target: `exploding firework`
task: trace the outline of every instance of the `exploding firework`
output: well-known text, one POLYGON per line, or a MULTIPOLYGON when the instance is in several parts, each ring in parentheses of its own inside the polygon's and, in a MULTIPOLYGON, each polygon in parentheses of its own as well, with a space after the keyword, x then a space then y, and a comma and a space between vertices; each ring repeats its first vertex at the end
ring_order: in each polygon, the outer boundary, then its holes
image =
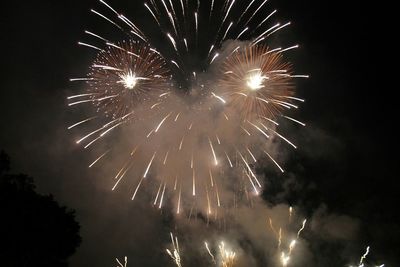
POLYGON ((84 78, 88 84, 86 93, 69 99, 70 101, 69 106, 87 102, 92 102, 101 113, 114 119, 119 118, 127 118, 133 115, 133 112, 138 103, 147 102, 155 104, 160 101, 160 95, 167 94, 170 87, 168 83, 169 77, 169 71, 163 58, 147 45, 132 41, 116 44, 109 43, 107 48, 99 53, 91 67, 88 78, 84 78))
MULTIPOLYGON (((370 246, 367 246, 365 251, 360 258, 359 262, 356 266, 352 265, 349 266, 351 267, 367 267, 364 262, 368 255, 369 255, 370 251, 370 246)), ((383 267, 386 265, 382 264, 380 265, 376 265, 373 267, 383 267)))
POLYGON ((225 246, 224 242, 221 242, 221 243, 219 246, 221 261, 221 267, 234 267, 236 261, 235 256, 236 258, 236 253, 232 251, 226 249, 225 246))
MULTIPOLYGON (((225 242, 221 241, 218 246, 218 252, 217 257, 212 253, 207 242, 204 242, 207 252, 210 256, 214 265, 220 267, 234 267, 236 262, 236 253, 225 246, 225 242)), ((167 248, 166 251, 172 260, 174 264, 178 267, 182 267, 181 252, 179 246, 178 238, 171 233, 170 234, 172 250, 167 248)))
POLYGON ((169 255, 177 267, 182 267, 181 260, 179 245, 178 238, 171 233, 170 234, 171 240, 173 248, 172 252, 168 249, 166 249, 167 254, 169 255))
POLYGON ((126 115, 133 111, 138 102, 142 102, 147 101, 155 103, 159 102, 159 96, 168 92, 169 86, 168 82, 169 76, 169 71, 166 67, 166 62, 162 57, 148 46, 130 41, 131 42, 110 46, 108 50, 99 53, 91 68, 89 75, 89 93, 92 94, 96 104, 101 108, 105 114, 111 114, 113 118, 126 115), (104 99, 100 102, 96 99, 104 99))
MULTIPOLYGON (((83 46, 96 50, 98 54, 86 78, 75 78, 71 81, 83 81, 88 84, 85 92, 68 98, 70 106, 87 103, 94 103, 97 113, 71 125, 68 129, 77 128, 81 129, 90 122, 91 127, 75 141, 86 149, 122 127, 130 130, 133 138, 125 143, 135 144, 117 155, 127 155, 127 159, 116 172, 112 188, 114 191, 126 176, 134 177, 131 200, 135 199, 140 189, 146 185, 154 189, 154 207, 162 208, 166 202, 174 203, 176 214, 183 213, 183 203, 188 203, 185 208, 190 217, 199 212, 207 214, 207 219, 222 213, 222 209, 241 199, 250 200, 261 192, 263 182, 255 175, 254 166, 260 158, 266 158, 283 173, 284 171, 268 147, 278 138, 296 149, 295 143, 277 130, 282 119, 305 126, 303 122, 285 115, 285 110, 298 108, 294 102, 305 102, 294 96, 294 78, 305 78, 307 75, 295 75, 290 64, 285 61, 283 54, 299 46, 267 48, 265 44, 269 36, 287 27, 289 23, 271 25, 269 20, 277 11, 267 11, 266 1, 253 0, 244 8, 234 0, 218 1, 151 1, 143 5, 156 25, 157 33, 146 32, 107 3, 100 0, 104 11, 91 10, 95 15, 128 35, 128 42, 114 42, 96 33, 86 31, 87 35, 95 40, 97 44, 78 42, 83 46), (235 40, 239 45, 229 48, 222 48, 227 40, 235 40), (161 45, 156 42, 158 38, 166 40, 161 45), (222 69, 222 73, 215 73, 215 68, 222 69), (261 20, 257 14, 267 14, 261 20), (183 95, 179 87, 186 90, 183 95)), ((114 147, 112 141, 110 147, 100 153, 88 167, 93 166, 113 154, 114 147)))
POLYGON ((227 105, 235 109, 239 115, 247 119, 258 118, 275 119, 276 116, 282 113, 282 109, 298 108, 292 102, 297 99, 294 96, 294 86, 293 79, 295 76, 291 74, 291 65, 283 61, 283 57, 280 51, 273 51, 264 46, 247 46, 229 56, 224 62, 218 86, 218 92, 227 103, 227 105))
MULTIPOLYGON (((281 225, 278 230, 276 229, 271 218, 269 218, 267 222, 270 228, 276 237, 277 243, 277 247, 279 259, 279 264, 284 267, 289 265, 291 261, 292 255, 295 248, 299 241, 300 236, 302 232, 305 228, 307 220, 305 218, 302 222, 301 225, 298 229, 296 235, 290 239, 291 234, 285 234, 281 225), (285 248, 284 243, 287 243, 287 246, 285 248)), ((289 226, 292 224, 293 208, 289 206, 288 221, 289 226)))

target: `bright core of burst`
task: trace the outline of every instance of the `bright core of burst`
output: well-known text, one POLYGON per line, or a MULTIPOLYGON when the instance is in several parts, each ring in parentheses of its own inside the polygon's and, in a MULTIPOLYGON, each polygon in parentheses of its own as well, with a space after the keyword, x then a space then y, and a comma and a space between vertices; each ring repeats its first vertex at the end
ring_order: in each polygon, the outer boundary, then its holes
POLYGON ((120 81, 124 86, 124 87, 128 89, 132 89, 136 86, 137 82, 137 78, 134 73, 130 70, 128 72, 122 75, 121 76, 121 81, 120 81))
POLYGON ((247 86, 252 90, 257 90, 264 87, 263 82, 268 77, 261 75, 263 74, 259 71, 256 72, 251 74, 250 74, 247 79, 247 86))

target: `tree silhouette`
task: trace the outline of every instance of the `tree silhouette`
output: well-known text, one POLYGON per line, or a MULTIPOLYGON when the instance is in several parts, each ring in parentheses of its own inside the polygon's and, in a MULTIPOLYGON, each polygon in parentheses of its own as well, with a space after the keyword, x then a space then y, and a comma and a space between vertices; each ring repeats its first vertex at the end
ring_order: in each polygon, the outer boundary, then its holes
POLYGON ((35 192, 34 179, 24 174, 10 174, 10 161, 8 155, 0 150, 0 212, 1 216, 0 221, 0 266, 5 266, 9 267, 18 266, 38 266, 42 267, 53 266, 68 266, 67 260, 75 251, 80 244, 81 240, 79 233, 80 226, 75 220, 75 215, 74 211, 59 205, 51 195, 43 196, 35 192))

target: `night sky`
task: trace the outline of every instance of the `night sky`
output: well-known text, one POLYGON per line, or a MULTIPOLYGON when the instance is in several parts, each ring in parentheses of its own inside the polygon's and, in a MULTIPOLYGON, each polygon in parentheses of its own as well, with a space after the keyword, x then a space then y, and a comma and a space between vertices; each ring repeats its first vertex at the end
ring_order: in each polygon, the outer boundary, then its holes
MULTIPOLYGON (((395 124, 398 120, 395 116, 396 106, 395 85, 386 85, 383 81, 388 78, 385 69, 390 67, 382 63, 391 55, 384 51, 388 46, 378 32, 375 6, 364 1, 328 1, 307 0, 301 1, 275 0, 268 4, 279 10, 279 18, 291 20, 292 24, 285 36, 301 45, 293 59, 296 69, 312 77, 298 84, 298 95, 307 99, 297 116, 308 126, 296 132, 299 149, 289 152, 286 163, 287 175, 272 175, 267 188, 263 195, 270 208, 280 204, 295 205, 307 217, 337 220, 338 232, 352 224, 351 236, 325 238, 310 230, 304 236, 313 252, 314 266, 340 266, 357 262, 367 245, 371 246, 370 263, 383 263, 387 266, 400 266, 400 219, 397 207, 399 200, 395 124)), ((77 41, 83 39, 85 29, 104 30, 104 25, 88 11, 99 4, 95 0, 73 1, 45 1, 9 1, 2 9, 1 23, 2 33, 2 72, 0 96, 1 129, 0 134, 0 147, 11 156, 13 170, 33 176, 39 192, 45 194, 53 194, 60 203, 76 210, 81 229, 82 243, 70 260, 70 266, 114 266, 114 258, 128 256, 132 266, 173 266, 164 251, 168 241, 168 232, 176 226, 167 214, 151 208, 149 203, 131 202, 124 193, 111 192, 112 183, 109 178, 112 174, 106 167, 88 170, 87 166, 94 158, 74 144, 74 137, 66 129, 77 117, 67 106, 66 97, 79 92, 79 86, 69 83, 69 78, 85 74, 94 54, 84 48, 78 47, 77 41)), ((145 19, 145 14, 137 9, 143 1, 121 0, 112 2, 129 17, 138 20, 145 19)), ((185 266, 197 266, 187 258, 185 266)), ((253 252, 253 258, 263 258, 253 252)))

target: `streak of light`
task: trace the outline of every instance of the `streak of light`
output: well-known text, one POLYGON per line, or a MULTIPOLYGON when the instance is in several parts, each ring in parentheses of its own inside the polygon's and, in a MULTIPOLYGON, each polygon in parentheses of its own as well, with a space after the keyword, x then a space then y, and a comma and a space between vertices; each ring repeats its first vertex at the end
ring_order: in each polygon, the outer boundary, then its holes
POLYGON ((171 112, 163 118, 156 128, 155 131, 157 133, 159 129, 165 121, 171 114, 173 112, 171 112))
POLYGON ((218 165, 218 161, 216 156, 212 142, 210 138, 208 138, 210 147, 211 149, 214 160, 214 164, 217 165, 218 165))
POLYGON ((298 239, 301 233, 304 229, 307 221, 305 218, 302 223, 302 225, 298 232, 297 233, 297 237, 298 239))
POLYGON ((306 126, 306 124, 291 117, 287 116, 283 116, 283 117, 299 124, 303 126, 306 126))
POLYGON ((164 184, 163 190, 161 196, 160 202, 159 205, 159 209, 161 209, 164 197, 164 195, 166 187, 166 181, 164 184))
POLYGON ((156 153, 155 151, 150 161, 149 162, 147 167, 144 173, 143 178, 147 178, 146 177, 151 166, 153 161, 156 154, 156 153))
POLYGON ((284 170, 276 161, 269 153, 264 150, 263 151, 280 170, 283 174, 284 172, 284 170))
POLYGON ((221 97, 212 92, 211 91, 212 96, 216 98, 222 102, 224 104, 227 102, 221 97))
POLYGON ((95 164, 108 153, 111 149, 108 150, 102 154, 92 162, 89 166, 90 169, 94 164, 95 164))
POLYGON ((144 178, 142 176, 137 186, 131 199, 132 200, 134 200, 139 189, 144 178))
POLYGON ((84 120, 78 122, 72 125, 67 128, 69 130, 79 125, 94 119, 95 118, 97 118, 97 116, 93 116, 93 117, 88 118, 84 120))

